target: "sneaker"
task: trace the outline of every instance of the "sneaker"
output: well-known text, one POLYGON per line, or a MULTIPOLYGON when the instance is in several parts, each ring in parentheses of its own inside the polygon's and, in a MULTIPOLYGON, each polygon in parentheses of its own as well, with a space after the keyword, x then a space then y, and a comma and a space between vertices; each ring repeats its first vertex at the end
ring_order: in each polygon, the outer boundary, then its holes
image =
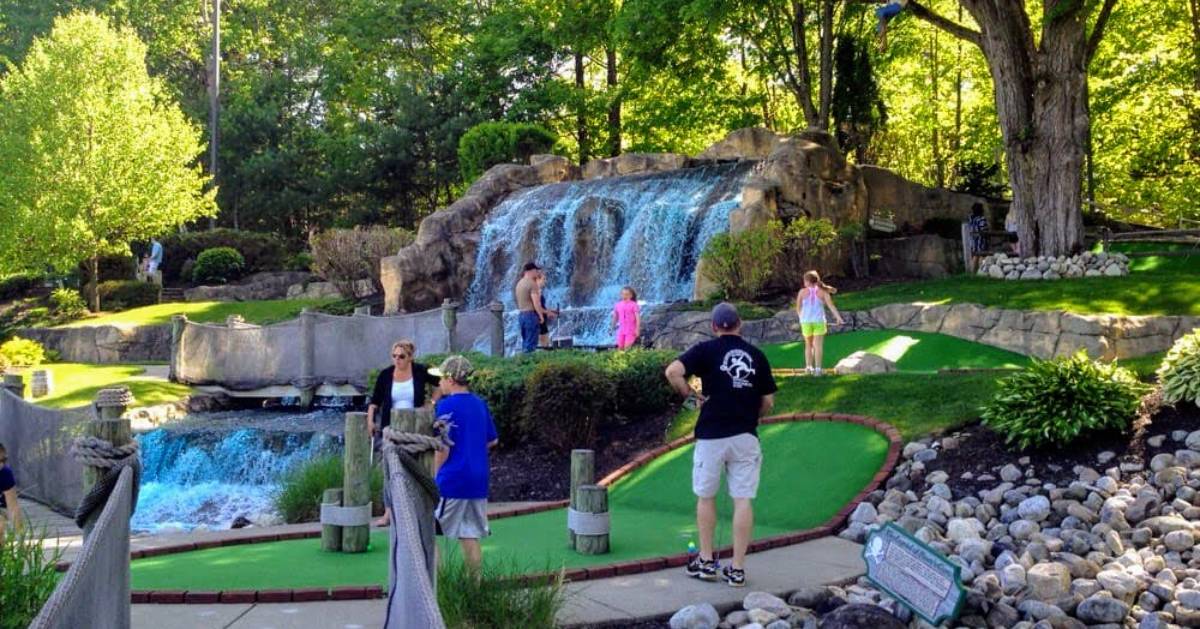
POLYGON ((745 587, 746 582, 745 577, 745 571, 741 569, 736 569, 731 566, 727 566, 722 570, 722 574, 725 581, 729 586, 738 588, 745 587))
POLYGON ((686 575, 699 579, 709 581, 713 581, 717 579, 717 565, 715 560, 703 560, 697 555, 687 564, 686 571, 686 575))

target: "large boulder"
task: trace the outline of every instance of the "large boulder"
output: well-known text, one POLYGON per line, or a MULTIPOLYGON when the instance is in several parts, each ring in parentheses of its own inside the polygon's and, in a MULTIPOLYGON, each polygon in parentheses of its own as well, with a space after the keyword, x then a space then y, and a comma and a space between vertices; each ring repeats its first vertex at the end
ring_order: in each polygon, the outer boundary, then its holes
POLYGON ((183 291, 185 300, 190 302, 203 301, 249 301, 283 299, 288 297, 289 287, 309 281, 313 277, 309 272, 263 272, 254 274, 234 284, 219 286, 201 286, 183 291))
POLYGON ((896 371, 896 363, 886 358, 860 350, 855 352, 839 361, 833 369, 838 373, 849 373, 870 374, 888 373, 896 371))
POLYGON ((593 160, 588 162, 583 168, 583 178, 587 180, 608 177, 624 176, 652 172, 662 172, 684 168, 688 163, 688 157, 684 155, 671 153, 626 153, 615 157, 593 160))
POLYGON ((698 156, 701 159, 730 160, 739 160, 750 159, 759 160, 768 158, 784 138, 763 127, 752 127, 733 131, 720 141, 712 145, 698 156))

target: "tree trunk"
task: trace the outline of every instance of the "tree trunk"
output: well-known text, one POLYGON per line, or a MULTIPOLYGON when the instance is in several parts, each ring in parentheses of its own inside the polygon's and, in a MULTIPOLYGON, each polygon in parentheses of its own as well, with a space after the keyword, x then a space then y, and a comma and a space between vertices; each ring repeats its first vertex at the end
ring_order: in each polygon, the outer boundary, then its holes
MULTIPOLYGON (((1200 0, 1189 0, 1190 18, 1192 34, 1193 78, 1193 90, 1200 94, 1200 0)), ((1193 159, 1200 159, 1200 106, 1192 105, 1190 109, 1190 120, 1192 127, 1192 140, 1190 144, 1190 154, 1193 159)))
POLYGON ((615 157, 621 154, 621 99, 618 89, 618 79, 617 56, 615 48, 611 46, 606 49, 607 67, 607 86, 609 94, 608 126, 609 128, 608 151, 609 157, 615 157))
MULTIPOLYGON (((956 46, 955 102, 954 135, 952 143, 952 149, 956 156, 961 149, 962 137, 963 88, 963 77, 962 66, 963 62, 962 45, 962 40, 957 40, 956 46)), ((958 21, 962 23, 963 10, 962 5, 958 4, 958 21)))
POLYGON ((584 65, 584 57, 582 52, 575 52, 574 57, 575 83, 578 101, 577 120, 577 136, 579 148, 579 163, 582 167, 590 159, 590 141, 587 126, 585 80, 584 65))
MULTIPOLYGON (((834 33, 833 16, 835 9, 834 0, 822 0, 821 7, 821 17, 819 54, 819 117, 817 129, 828 130, 831 113, 833 74, 833 49, 834 33)), ((802 63, 807 63, 807 60, 798 60, 802 63)))
POLYGON ((91 292, 92 310, 95 314, 100 312, 99 278, 98 259, 98 254, 93 254, 89 261, 91 272, 91 292))
POLYGON ((940 98, 938 77, 939 73, 938 44, 937 35, 939 31, 933 30, 930 42, 930 52, 931 106, 933 123, 931 138, 933 153, 934 179, 937 187, 944 188, 946 184, 946 178, 945 157, 942 152, 941 147, 939 112, 939 102, 940 98))

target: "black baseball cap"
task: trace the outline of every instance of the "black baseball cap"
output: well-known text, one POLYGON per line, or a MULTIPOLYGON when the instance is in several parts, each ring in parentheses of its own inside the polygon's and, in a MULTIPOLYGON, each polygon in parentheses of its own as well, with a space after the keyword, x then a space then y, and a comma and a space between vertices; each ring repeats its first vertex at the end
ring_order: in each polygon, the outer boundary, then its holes
POLYGON ((533 270, 541 270, 541 266, 540 268, 535 262, 531 261, 525 264, 523 268, 523 272, 527 272, 533 270))
POLYGON ((723 302, 716 305, 712 311, 712 324, 716 327, 723 330, 731 330, 737 327, 740 323, 740 317, 736 308, 733 304, 727 302, 723 302))

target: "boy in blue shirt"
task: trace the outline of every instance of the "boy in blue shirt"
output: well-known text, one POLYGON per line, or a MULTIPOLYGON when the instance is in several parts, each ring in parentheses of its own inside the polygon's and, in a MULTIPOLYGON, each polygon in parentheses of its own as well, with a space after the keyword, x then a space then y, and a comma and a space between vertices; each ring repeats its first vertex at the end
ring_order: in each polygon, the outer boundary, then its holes
POLYGON ((436 418, 447 423, 448 449, 436 451, 434 462, 436 481, 441 497, 435 513, 438 534, 459 540, 467 567, 477 571, 483 561, 480 540, 490 534, 487 519, 487 502, 489 483, 489 468, 488 451, 498 443, 497 432, 485 401, 469 391, 468 380, 473 370, 471 363, 463 356, 456 355, 446 358, 438 368, 428 372, 439 379, 439 386, 442 396, 435 408, 436 418))

